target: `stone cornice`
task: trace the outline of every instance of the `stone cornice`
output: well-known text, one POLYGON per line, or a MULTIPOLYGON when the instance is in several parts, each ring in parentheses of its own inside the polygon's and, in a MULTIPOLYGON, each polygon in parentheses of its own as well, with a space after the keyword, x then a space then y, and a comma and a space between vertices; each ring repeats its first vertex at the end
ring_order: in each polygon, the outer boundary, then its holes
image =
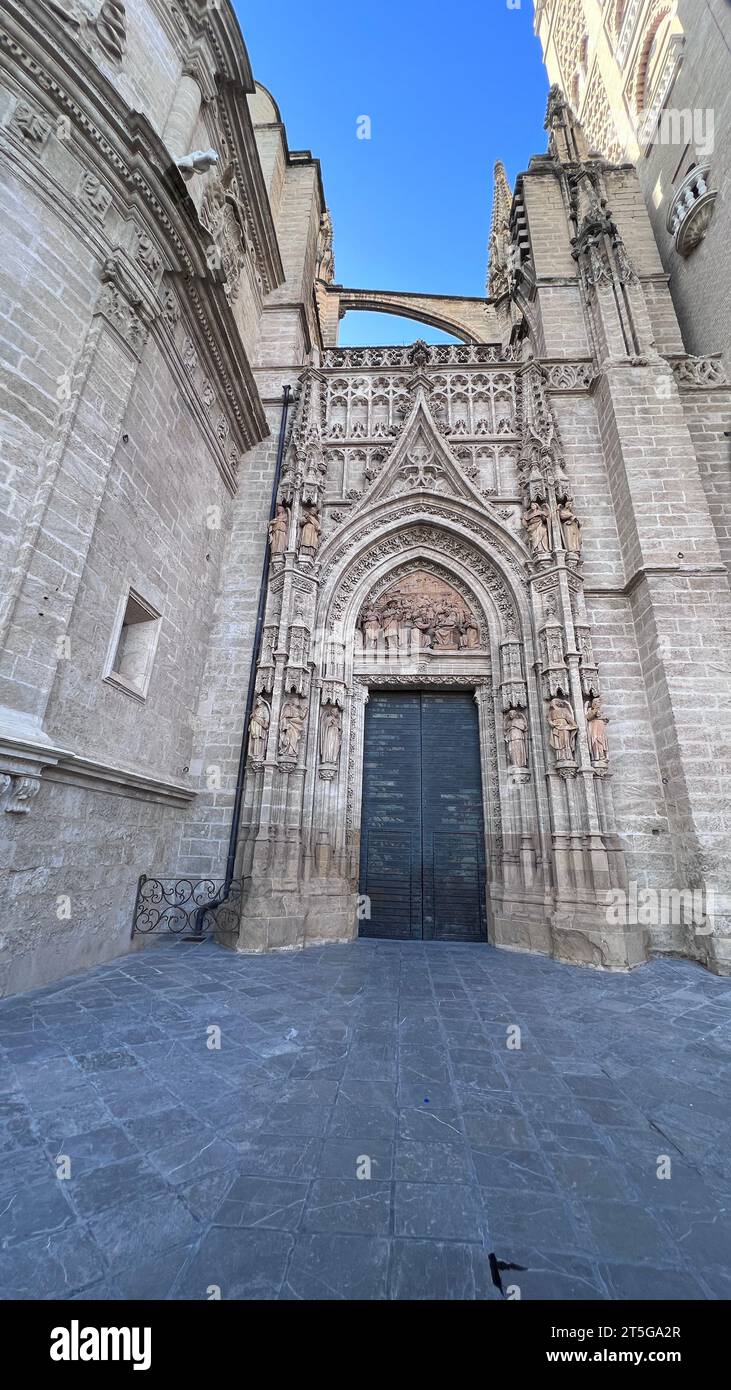
POLYGON ((189 787, 97 759, 82 756, 56 744, 39 729, 35 732, 0 733, 0 775, 35 782, 40 779, 81 785, 89 789, 183 806, 195 799, 197 792, 189 787))
MULTIPOLYGON (((0 63, 9 54, 11 84, 16 87, 25 74, 22 94, 36 105, 56 133, 61 119, 67 119, 70 147, 82 167, 96 174, 113 196, 120 216, 129 219, 134 208, 159 245, 165 268, 181 275, 199 344, 221 386, 239 430, 241 447, 247 450, 269 433, 248 359, 226 295, 221 270, 211 270, 206 255, 213 238, 203 226, 180 173, 171 162, 169 151, 143 114, 130 110, 112 83, 108 81, 54 13, 33 0, 23 9, 13 0, 7 0, 4 31, 0 33, 0 63), (71 44, 76 51, 72 60, 68 50, 71 44)), ((76 212, 69 192, 65 193, 79 229, 89 236, 89 221, 82 207, 76 212)), ((93 237, 99 243, 102 260, 116 250, 97 227, 93 237)), ((39 170, 38 182, 49 177, 45 167, 39 170)))

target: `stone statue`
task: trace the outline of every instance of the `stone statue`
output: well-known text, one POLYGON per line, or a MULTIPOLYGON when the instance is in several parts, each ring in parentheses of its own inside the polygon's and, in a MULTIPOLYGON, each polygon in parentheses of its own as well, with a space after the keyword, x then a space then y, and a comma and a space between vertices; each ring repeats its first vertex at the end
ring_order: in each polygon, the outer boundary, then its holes
POLYGON ((331 215, 328 209, 325 209, 321 217, 317 258, 316 279, 329 283, 334 280, 333 228, 331 215))
POLYGON ((550 510, 547 504, 533 501, 527 511, 522 522, 523 527, 527 530, 529 542, 533 555, 538 558, 547 558, 550 553, 549 522, 550 510))
POLYGON ((296 760, 298 756, 300 743, 306 716, 306 707, 303 701, 295 697, 286 700, 282 708, 280 716, 279 743, 279 754, 280 758, 296 760))
POLYGON ((361 618, 361 626, 364 648, 369 651, 377 648, 381 631, 380 615, 378 609, 369 604, 363 611, 361 618))
POLYGON ((324 707, 321 720, 320 737, 320 754, 322 763, 331 766, 337 765, 340 755, 342 732, 342 718, 341 711, 336 707, 329 705, 324 707))
POLYGON ((254 707, 249 724, 249 752, 254 761, 263 761, 266 756, 269 729, 271 720, 270 708, 266 700, 259 696, 254 707))
POLYGON ((573 759, 578 728, 571 705, 566 699, 555 698, 550 701, 547 715, 550 732, 549 740, 558 761, 569 761, 573 759))
POLYGON ((305 508, 299 523, 301 535, 300 540, 301 551, 308 555, 314 556, 319 547, 322 528, 317 509, 314 504, 309 504, 305 508))
POLYGON ((528 724, 525 713, 521 710, 511 709, 505 714, 504 737, 506 746, 508 767, 526 768, 528 764, 527 746, 528 724))
POLYGON ((585 708, 585 713, 590 754, 592 762, 606 762, 608 758, 608 744, 606 730, 606 721, 601 710, 601 701, 599 697, 594 697, 586 701, 585 708))
POLYGON ((283 555, 287 549, 289 536, 289 515, 286 507, 281 503, 277 506, 275 517, 270 521, 268 529, 270 547, 272 557, 283 555))
POLYGON ((563 539, 566 551, 570 554, 580 556, 582 547, 581 523, 575 513, 569 500, 565 499, 559 506, 558 514, 562 529, 563 539))

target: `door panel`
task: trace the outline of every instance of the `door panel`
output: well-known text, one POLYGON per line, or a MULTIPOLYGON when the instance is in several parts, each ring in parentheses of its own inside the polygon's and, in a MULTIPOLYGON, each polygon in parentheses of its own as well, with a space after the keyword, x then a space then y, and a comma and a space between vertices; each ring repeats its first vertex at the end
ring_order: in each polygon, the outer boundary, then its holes
POLYGON ((371 898, 371 920, 361 922, 361 934, 398 938, 421 937, 422 904, 421 881, 421 811, 420 696, 416 693, 381 694, 373 692, 366 707, 361 857, 361 891, 371 898))
POLYGON ((484 841, 479 741, 476 704, 471 693, 422 694, 422 824, 424 892, 423 935, 440 939, 479 939, 484 933, 484 841))
POLYGON ((371 919, 361 924, 361 934, 378 937, 477 940, 485 937, 485 873, 482 795, 477 714, 471 693, 373 693, 366 708, 360 891, 371 899, 371 919))

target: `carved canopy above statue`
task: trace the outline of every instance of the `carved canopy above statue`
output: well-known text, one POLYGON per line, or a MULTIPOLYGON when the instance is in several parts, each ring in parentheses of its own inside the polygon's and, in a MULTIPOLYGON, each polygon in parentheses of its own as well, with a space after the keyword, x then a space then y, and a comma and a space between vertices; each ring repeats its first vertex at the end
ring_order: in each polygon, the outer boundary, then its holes
POLYGON ((373 650, 383 644, 389 649, 418 645, 422 648, 438 651, 478 649, 481 644, 480 623, 474 612, 456 588, 424 569, 419 569, 398 579, 377 597, 371 596, 363 606, 358 623, 365 650, 373 650))

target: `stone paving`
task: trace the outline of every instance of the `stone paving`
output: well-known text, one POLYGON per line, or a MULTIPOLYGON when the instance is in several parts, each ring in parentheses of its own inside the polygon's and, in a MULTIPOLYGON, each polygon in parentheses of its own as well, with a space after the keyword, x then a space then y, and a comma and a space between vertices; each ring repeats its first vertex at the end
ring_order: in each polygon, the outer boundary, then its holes
POLYGON ((488 1257, 524 1268, 501 1273, 504 1289, 516 1283, 523 1299, 717 1299, 731 1297, 731 984, 685 962, 658 960, 628 976, 606 974, 477 946, 359 942, 289 955, 242 958, 215 947, 165 943, 0 1006, 0 1245, 0 1291, 5 1298, 198 1299, 264 1299, 501 1299, 488 1257), (670 1158, 670 1179, 656 1176, 662 1155, 670 1158))

